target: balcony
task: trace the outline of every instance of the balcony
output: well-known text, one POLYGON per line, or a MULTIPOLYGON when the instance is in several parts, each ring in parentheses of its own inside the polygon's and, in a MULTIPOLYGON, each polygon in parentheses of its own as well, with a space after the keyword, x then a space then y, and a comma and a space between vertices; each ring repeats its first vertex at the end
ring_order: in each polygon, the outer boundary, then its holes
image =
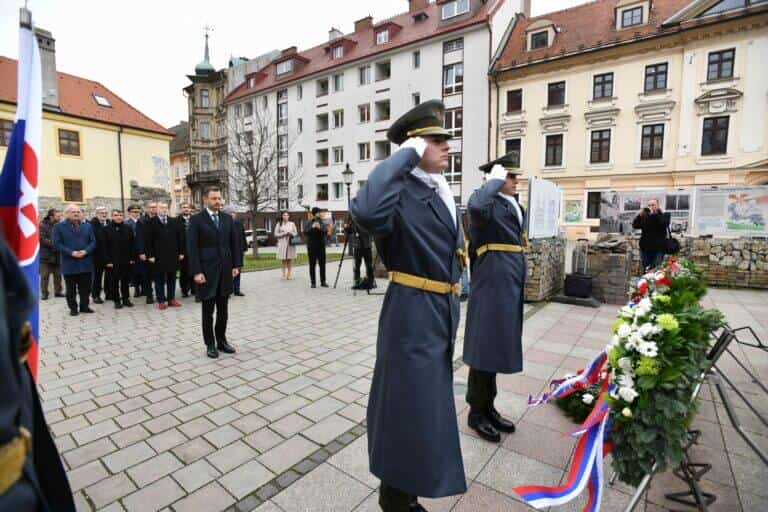
POLYGON ((191 187, 197 186, 214 185, 223 183, 226 179, 226 170, 211 170, 207 171, 191 171, 186 177, 187 184, 191 187))

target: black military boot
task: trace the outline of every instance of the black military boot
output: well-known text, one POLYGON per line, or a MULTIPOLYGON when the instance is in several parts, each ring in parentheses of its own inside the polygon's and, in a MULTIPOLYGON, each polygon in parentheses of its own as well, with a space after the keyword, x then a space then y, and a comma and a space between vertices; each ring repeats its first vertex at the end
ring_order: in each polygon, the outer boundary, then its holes
POLYGON ((501 435, 491 422, 485 413, 477 410, 471 409, 468 418, 468 426, 477 432, 480 437, 485 440, 490 442, 497 443, 501 442, 501 435))

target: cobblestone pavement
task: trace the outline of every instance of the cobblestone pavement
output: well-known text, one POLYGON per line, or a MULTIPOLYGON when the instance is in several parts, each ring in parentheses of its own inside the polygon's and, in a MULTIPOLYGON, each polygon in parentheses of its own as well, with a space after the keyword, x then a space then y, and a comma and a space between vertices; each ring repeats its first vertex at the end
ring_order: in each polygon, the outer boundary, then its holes
MULTIPOLYGON (((309 290, 305 267, 298 268, 296 281, 281 281, 277 271, 250 273, 243 277, 244 298, 231 299, 228 338, 239 349, 236 355, 207 360, 200 337, 200 306, 185 298, 183 308, 161 312, 142 303, 132 310, 115 311, 110 304, 95 306, 97 314, 69 317, 63 300, 42 302, 42 364, 40 378, 47 417, 65 462, 80 511, 237 511, 242 512, 375 511, 377 481, 368 473, 364 417, 374 359, 377 321, 382 298, 349 292, 348 263, 338 289, 309 290)), ((527 394, 541 391, 550 377, 578 369, 604 344, 616 307, 590 309, 550 304, 528 309, 525 330, 526 368, 524 374, 500 377, 499 408, 519 422, 517 434, 505 437, 501 446, 487 444, 468 432, 463 398, 467 368, 457 361, 456 394, 469 492, 461 497, 423 501, 428 510, 511 511, 527 509, 511 491, 512 486, 527 483, 556 483, 562 479, 574 444, 560 436, 570 425, 551 405, 526 411, 527 394)), ((732 428, 726 426, 722 408, 706 389, 696 426, 703 431, 703 441, 695 454, 718 464, 702 484, 720 497, 712 510, 768 510, 767 473, 732 428)), ((758 325, 765 340, 768 321, 766 293, 714 290, 709 299, 726 312, 734 325, 758 325)), ((682 489, 668 474, 654 480, 648 510, 665 510, 663 493, 682 489)), ((603 511, 619 510, 632 491, 620 485, 607 491, 603 511)), ((765 427, 741 409, 747 429, 766 436, 765 427)), ((764 354, 749 353, 749 361, 765 376, 768 364, 764 354)), ((768 401, 761 397, 759 407, 768 412, 768 401)), ((336 265, 329 263, 329 277, 335 277, 336 265)), ((751 394, 755 386, 738 379, 751 394)), ((768 437, 757 437, 766 450, 768 437)), ((559 509, 578 510, 576 504, 559 509)))

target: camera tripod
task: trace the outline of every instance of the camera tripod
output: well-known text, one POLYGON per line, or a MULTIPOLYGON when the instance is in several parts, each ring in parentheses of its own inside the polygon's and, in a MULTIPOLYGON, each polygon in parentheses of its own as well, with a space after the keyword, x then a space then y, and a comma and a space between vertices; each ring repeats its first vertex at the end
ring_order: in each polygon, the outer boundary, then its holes
MULTIPOLYGON (((336 289, 347 250, 349 239, 350 236, 354 236, 354 227, 353 231, 346 236, 342 251, 336 276, 334 283, 333 288, 336 289)), ((370 286, 365 289, 367 295, 385 295, 381 292, 371 292, 372 287, 370 286)), ((371 275, 371 284, 374 284, 375 280, 375 276, 371 275)), ((360 289, 356 288, 353 291, 353 296, 356 296, 357 292, 360 289)), ((373 269, 375 269, 375 261, 373 261, 372 264, 373 269)))

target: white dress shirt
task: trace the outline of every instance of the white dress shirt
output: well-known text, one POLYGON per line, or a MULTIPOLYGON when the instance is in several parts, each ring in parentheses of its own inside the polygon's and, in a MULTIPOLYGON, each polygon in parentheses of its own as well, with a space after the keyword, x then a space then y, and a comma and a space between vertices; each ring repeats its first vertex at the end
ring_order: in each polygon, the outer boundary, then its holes
POLYGON ((512 204, 514 208, 518 218, 519 223, 522 229, 523 223, 523 218, 521 209, 516 199, 512 196, 507 195, 499 191, 498 195, 505 199, 512 204))
POLYGON ((443 202, 450 213, 456 227, 457 223, 456 204, 451 190, 445 178, 442 174, 433 173, 429 173, 417 167, 410 173, 422 181, 431 188, 436 190, 440 198, 443 202))

